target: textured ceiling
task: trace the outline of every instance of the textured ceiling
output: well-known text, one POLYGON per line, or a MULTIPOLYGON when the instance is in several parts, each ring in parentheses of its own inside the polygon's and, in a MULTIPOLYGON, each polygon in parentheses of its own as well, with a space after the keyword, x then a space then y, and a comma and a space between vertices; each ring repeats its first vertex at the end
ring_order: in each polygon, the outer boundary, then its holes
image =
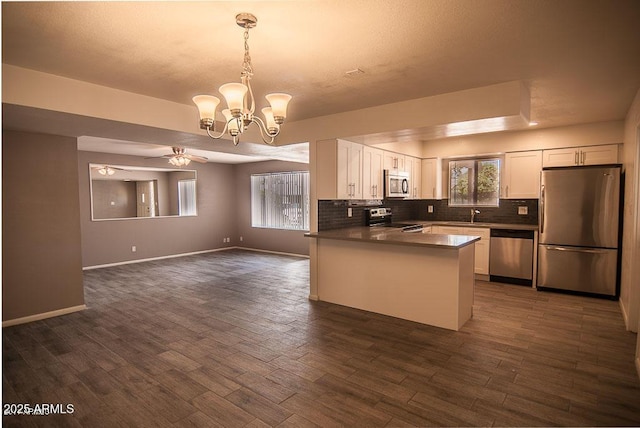
POLYGON ((293 121, 400 101, 480 87, 515 80, 523 81, 531 92, 531 117, 544 127, 623 119, 640 84, 640 1, 541 0, 320 0, 316 1, 204 2, 3 2, 2 7, 2 56, 5 63, 190 105, 192 96, 202 92, 216 93, 220 84, 238 80, 242 59, 242 29, 235 24, 235 14, 248 11, 258 16, 258 26, 251 31, 249 41, 254 69, 253 89, 259 99, 268 92, 281 91, 293 94, 288 120, 293 121), (365 73, 349 77, 344 73, 358 68, 365 73))

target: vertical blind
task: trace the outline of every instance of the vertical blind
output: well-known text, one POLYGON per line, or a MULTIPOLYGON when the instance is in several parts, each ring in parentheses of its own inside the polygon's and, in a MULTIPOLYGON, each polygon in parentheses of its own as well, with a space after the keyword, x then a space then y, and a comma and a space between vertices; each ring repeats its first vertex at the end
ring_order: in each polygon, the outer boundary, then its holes
POLYGON ((309 230, 309 172, 283 172, 281 173, 257 174, 251 176, 251 193, 252 227, 300 230, 309 230))
POLYGON ((196 215, 196 180, 178 180, 178 212, 180 216, 196 215))

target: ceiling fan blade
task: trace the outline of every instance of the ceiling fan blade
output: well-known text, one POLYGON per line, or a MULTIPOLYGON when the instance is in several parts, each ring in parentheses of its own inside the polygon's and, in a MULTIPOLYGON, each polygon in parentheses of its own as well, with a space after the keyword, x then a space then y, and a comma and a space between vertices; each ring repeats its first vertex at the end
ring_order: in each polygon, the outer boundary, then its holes
POLYGON ((163 158, 167 159, 171 158, 175 156, 174 154, 166 154, 166 155, 150 157, 146 157, 143 159, 159 159, 163 158))
POLYGON ((208 158, 200 156, 185 154, 183 156, 193 161, 201 163, 206 163, 208 159, 208 158))

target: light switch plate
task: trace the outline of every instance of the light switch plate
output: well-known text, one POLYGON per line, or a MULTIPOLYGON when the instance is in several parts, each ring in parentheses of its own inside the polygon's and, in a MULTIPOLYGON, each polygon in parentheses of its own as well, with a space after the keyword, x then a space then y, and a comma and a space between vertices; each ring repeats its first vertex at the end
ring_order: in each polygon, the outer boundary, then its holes
POLYGON ((519 206, 518 209, 518 214, 521 215, 527 215, 528 213, 528 207, 526 206, 519 206))

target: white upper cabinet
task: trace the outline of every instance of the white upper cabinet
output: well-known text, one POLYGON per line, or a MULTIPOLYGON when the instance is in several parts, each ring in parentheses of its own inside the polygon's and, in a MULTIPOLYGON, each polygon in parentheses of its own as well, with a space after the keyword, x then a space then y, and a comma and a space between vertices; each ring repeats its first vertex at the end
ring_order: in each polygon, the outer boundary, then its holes
POLYGON ((381 199, 384 197, 383 192, 383 150, 378 149, 367 146, 363 146, 363 176, 362 180, 363 194, 363 199, 381 199))
POLYGON ((392 152, 384 151, 384 169, 386 170, 405 171, 405 156, 392 152))
POLYGON ((614 144, 615 145, 589 146, 581 148, 581 165, 614 164, 618 163, 618 145, 614 144))
POLYGON ((421 199, 421 168, 421 159, 408 156, 404 156, 404 170, 409 173, 410 181, 410 199, 421 199))
POLYGON ((615 144, 611 145, 606 145, 590 146, 567 148, 546 150, 543 151, 543 167, 581 166, 585 165, 614 164, 618 163, 618 145, 615 144))
POLYGON ((316 153, 318 167, 316 173, 317 199, 354 199, 362 197, 362 179, 363 154, 362 145, 343 140, 333 139, 318 142, 316 153))
POLYGON ((540 174, 542 167, 542 151, 537 151, 515 152, 505 154, 504 176, 502 180, 500 197, 508 199, 533 198, 539 198, 540 180, 540 174))
POLYGON ((362 190, 363 162, 363 145, 342 140, 338 140, 337 149, 337 199, 362 199, 363 194, 362 190))
POLYGON ((426 159, 422 159, 421 166, 421 188, 422 198, 427 199, 442 199, 442 178, 441 159, 437 158, 428 158, 426 159))

